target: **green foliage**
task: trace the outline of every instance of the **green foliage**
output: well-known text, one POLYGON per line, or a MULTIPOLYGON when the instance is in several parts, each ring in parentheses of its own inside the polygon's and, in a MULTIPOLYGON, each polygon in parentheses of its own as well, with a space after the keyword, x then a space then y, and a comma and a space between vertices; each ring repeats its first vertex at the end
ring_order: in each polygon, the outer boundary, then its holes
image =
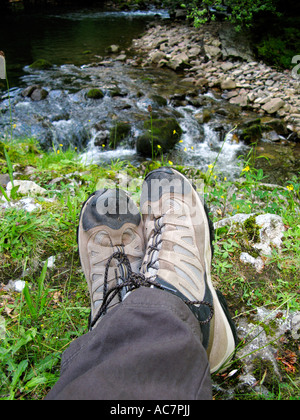
POLYGON ((280 32, 280 35, 278 35, 277 31, 273 30, 264 35, 257 44, 256 49, 257 47, 258 57, 263 59, 267 63, 274 66, 281 68, 293 68, 292 59, 295 54, 300 51, 300 30, 295 27, 283 27, 280 32))
POLYGON ((29 288, 27 282, 23 291, 24 297, 28 307, 31 317, 35 321, 42 315, 45 307, 48 295, 47 289, 45 291, 44 284, 45 280, 47 271, 48 261, 46 261, 44 265, 40 276, 37 281, 38 285, 38 289, 34 300, 32 297, 29 288))
POLYGON ((218 10, 221 4, 222 4, 222 0, 203 0, 198 6, 198 2, 194 1, 190 6, 185 5, 183 6, 189 9, 188 19, 189 18, 193 19, 196 28, 208 22, 213 21, 216 19, 215 13, 211 9, 218 10))
MULTIPOLYGON (((0 289, 0 320, 4 320, 6 328, 5 337, 0 339, 0 399, 42 399, 58 379, 61 354, 73 340, 86 332, 90 304, 85 280, 82 273, 76 245, 76 231, 81 205, 96 188, 122 186, 121 182, 126 176, 131 180, 126 187, 137 204, 143 179, 148 172, 161 166, 163 162, 149 160, 138 167, 133 167, 127 162, 118 160, 103 166, 83 166, 77 159, 76 151, 59 148, 47 153, 36 153, 32 142, 27 139, 22 143, 11 143, 8 151, 11 165, 20 165, 20 171, 28 164, 36 169, 30 177, 47 190, 50 197, 56 196, 56 200, 50 203, 40 196, 39 203, 43 208, 38 212, 28 213, 15 209, 8 209, 1 213, 0 224, 1 233, 0 246, 1 282, 10 278, 15 278, 29 269, 30 273, 25 275, 26 286, 22 294, 0 289), (39 264, 53 254, 57 257, 54 268, 47 267, 46 263, 39 264), (49 181, 57 177, 63 179, 54 186, 49 185, 49 181), (39 261, 38 268, 34 268, 33 260, 39 261)), ((264 171, 255 168, 255 150, 242 162, 240 176, 233 183, 218 172, 218 158, 209 166, 210 170, 205 175, 197 169, 180 166, 175 167, 196 183, 204 181, 206 201, 214 210, 214 221, 240 212, 256 214, 270 212, 281 216, 286 227, 281 250, 273 249, 272 254, 266 259, 264 272, 258 275, 255 271, 248 268, 239 261, 241 251, 249 251, 250 244, 258 240, 258 229, 252 216, 240 231, 232 227, 224 227, 217 230, 212 271, 213 282, 226 296, 237 316, 242 312, 250 312, 263 305, 273 309, 281 305, 290 310, 300 310, 297 292, 299 288, 300 224, 299 216, 300 182, 298 177, 288 180, 285 186, 267 186, 264 171)), ((299 396, 298 388, 290 384, 284 395, 299 396)), ((152 130, 150 120, 145 126, 155 134, 156 124, 153 119, 152 130)), ((271 399, 282 398, 274 388, 271 399)), ((248 399, 255 399, 251 394, 248 399)))
POLYGON ((34 214, 12 208, 13 209, 8 208, 0 219, 0 228, 1 232, 0 243, 0 252, 8 255, 13 259, 19 260, 25 257, 31 251, 35 251, 38 245, 47 241, 47 238, 49 230, 49 221, 34 214))
POLYGON ((256 16, 261 13, 278 14, 276 10, 276 0, 245 0, 241 2, 240 0, 227 0, 226 4, 230 7, 231 13, 229 19, 235 26, 237 30, 241 30, 244 27, 248 28, 253 26, 254 21, 256 16))

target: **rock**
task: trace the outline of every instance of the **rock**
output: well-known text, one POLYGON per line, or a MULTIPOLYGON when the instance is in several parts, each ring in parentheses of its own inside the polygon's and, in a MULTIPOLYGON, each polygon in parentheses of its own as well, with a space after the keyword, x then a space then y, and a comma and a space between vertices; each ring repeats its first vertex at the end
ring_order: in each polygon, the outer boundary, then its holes
POLYGON ((238 348, 235 358, 241 360, 243 364, 243 371, 238 380, 237 389, 245 391, 257 392, 261 394, 264 392, 268 395, 274 385, 274 381, 281 382, 282 379, 279 364, 278 353, 283 345, 280 339, 285 338, 284 342, 288 342, 292 345, 297 345, 297 340, 299 340, 300 320, 300 312, 294 312, 289 310, 269 310, 264 307, 258 307, 252 321, 242 318, 237 321, 237 332, 241 343, 238 348), (264 374, 264 378, 263 385, 261 379, 264 374), (261 368, 256 368, 261 365, 261 368))
POLYGON ((167 118, 163 119, 153 119, 152 124, 152 134, 151 131, 151 121, 145 121, 144 125, 145 133, 138 137, 136 147, 137 152, 144 156, 151 157, 152 155, 152 136, 153 140, 154 151, 156 155, 158 152, 158 146, 160 146, 160 153, 163 152, 164 153, 169 151, 174 148, 176 144, 180 139, 182 132, 181 127, 175 119, 171 118, 167 118))
POLYGON ((40 204, 36 203, 34 198, 30 197, 28 197, 18 201, 12 202, 14 201, 6 202, 0 205, 0 207, 4 209, 11 208, 15 208, 20 210, 24 210, 30 213, 41 209, 42 208, 40 204))
POLYGON ((171 58, 167 64, 168 67, 175 71, 181 70, 182 69, 188 65, 189 59, 189 58, 185 52, 181 53, 171 57, 171 58))
POLYGON ((128 137, 131 131, 131 125, 127 123, 122 122, 118 122, 111 128, 110 133, 110 138, 109 147, 114 149, 119 145, 121 141, 128 137))
POLYGON ((119 52, 120 50, 120 49, 119 45, 112 44, 114 45, 110 45, 107 49, 106 51, 109 53, 115 54, 119 52))
POLYGON ((201 51, 201 48, 197 46, 192 47, 189 51, 188 49, 188 53, 187 53, 190 59, 195 58, 196 58, 200 55, 201 51))
POLYGON ((201 122, 201 124, 209 122, 212 116, 212 112, 211 109, 205 108, 207 109, 204 109, 198 113, 195 114, 195 117, 200 124, 201 122))
POLYGON ((225 62, 221 65, 221 69, 225 72, 229 71, 230 70, 234 67, 234 64, 230 62, 225 62))
POLYGON ((248 104, 248 100, 247 95, 237 95, 239 96, 232 97, 229 102, 232 104, 238 105, 242 107, 246 107, 248 104))
POLYGON ((262 106, 262 110, 263 110, 269 114, 272 114, 276 112, 285 105, 285 103, 282 99, 278 98, 273 98, 275 99, 272 99, 262 106))
POLYGON ((99 89, 95 88, 94 89, 90 89, 86 94, 86 97, 90 99, 102 99, 104 97, 104 93, 99 89))
POLYGON ((21 94, 24 97, 29 97, 34 101, 39 101, 45 99, 48 95, 48 91, 42 88, 41 86, 37 85, 33 85, 29 86, 22 91, 21 94))
POLYGON ((166 58, 166 54, 160 51, 155 51, 150 54, 150 60, 152 63, 157 64, 162 60, 166 58))
POLYGON ((52 64, 48 61, 44 59, 38 59, 29 66, 30 68, 40 70, 46 70, 52 67, 52 64))
POLYGON ((231 90, 236 89, 237 85, 236 86, 236 82, 229 78, 224 80, 221 83, 221 89, 224 90, 231 90))
POLYGON ((48 95, 48 91, 42 88, 37 88, 39 89, 34 89, 31 95, 30 96, 33 101, 40 101, 45 99, 48 95))
POLYGON ((244 127, 241 134, 241 138, 245 143, 250 144, 256 142, 262 137, 262 130, 259 119, 255 120, 254 120, 252 124, 244 127))
MULTIPOLYGON (((215 229, 225 226, 229 226, 236 225, 237 230, 245 230, 252 243, 252 247, 263 255, 272 255, 272 246, 281 249, 281 241, 285 228, 281 217, 277 215, 267 213, 261 215, 255 216, 255 214, 238 214, 221 220, 214 225, 215 229)), ((249 255, 242 255, 241 261, 254 264, 257 269, 262 270, 263 268, 261 261, 256 260, 249 255)))
POLYGON ((127 57, 126 54, 121 54, 115 58, 117 59, 115 60, 122 61, 126 61, 127 57))
POLYGON ((151 95, 150 99, 153 101, 153 104, 152 107, 155 108, 153 109, 162 107, 167 106, 167 99, 159 95, 151 95))
POLYGON ((35 89, 39 89, 42 88, 38 85, 32 85, 27 87, 21 92, 21 95, 24 97, 30 97, 31 95, 35 89))
POLYGON ((264 267, 264 263, 261 257, 253 258, 249 253, 243 252, 242 252, 240 256, 240 261, 244 263, 248 263, 254 266, 254 267, 258 273, 260 273, 262 272, 264 267))
POLYGON ((8 174, 0 174, 0 185, 4 188, 6 189, 7 184, 10 182, 10 178, 8 174))
POLYGON ((47 268, 50 269, 55 268, 56 256, 52 256, 48 258, 47 263, 47 268))
POLYGON ((204 87, 208 86, 209 82, 210 81, 206 78, 202 77, 198 79, 196 79, 196 81, 195 85, 198 87, 204 87))
POLYGON ((254 61, 254 54, 251 47, 251 40, 249 36, 244 32, 237 32, 232 24, 228 23, 223 25, 220 30, 219 35, 222 45, 221 52, 224 58, 232 57, 235 58, 241 58, 244 60, 252 62, 254 61))
POLYGON ((254 248, 260 250, 262 254, 267 255, 272 255, 272 250, 271 246, 276 246, 279 250, 281 247, 282 237, 284 233, 285 229, 281 216, 273 214, 263 214, 256 217, 256 223, 260 228, 260 242, 254 245, 254 248))
MULTIPOLYGON (((21 195, 44 195, 47 191, 43 188, 36 184, 35 182, 31 181, 15 180, 14 183, 14 187, 19 186, 17 193, 21 195)), ((11 182, 10 181, 7 185, 7 189, 6 189, 8 197, 10 197, 11 193, 11 191, 13 187, 11 182)))
POLYGON ((204 45, 204 50, 206 55, 209 59, 216 58, 216 59, 220 57, 222 53, 220 48, 215 46, 209 45, 204 45))
POLYGON ((9 280, 8 284, 4 287, 4 290, 7 291, 11 291, 19 293, 21 293, 25 287, 26 282, 22 280, 9 280))
POLYGON ((95 135, 94 140, 94 145, 97 146, 101 147, 106 146, 109 142, 110 136, 110 132, 107 130, 101 130, 95 135))

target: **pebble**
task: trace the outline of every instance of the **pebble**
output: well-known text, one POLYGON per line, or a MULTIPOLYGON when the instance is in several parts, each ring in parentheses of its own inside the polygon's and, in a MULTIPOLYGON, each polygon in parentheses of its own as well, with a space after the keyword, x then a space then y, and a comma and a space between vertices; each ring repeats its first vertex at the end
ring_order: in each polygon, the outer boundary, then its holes
POLYGON ((191 83, 202 88, 219 88, 227 93, 226 97, 232 103, 263 114, 282 118, 286 121, 290 121, 294 124, 289 126, 291 131, 297 134, 299 139, 300 127, 299 111, 300 107, 300 80, 295 80, 289 70, 279 72, 261 62, 253 61, 235 61, 226 57, 222 50, 222 45, 216 25, 206 26, 196 29, 188 24, 178 24, 174 25, 162 24, 150 28, 142 38, 133 41, 133 49, 139 51, 143 58, 143 66, 154 66, 161 67, 166 66, 176 71, 181 71, 185 68, 185 78, 191 83))

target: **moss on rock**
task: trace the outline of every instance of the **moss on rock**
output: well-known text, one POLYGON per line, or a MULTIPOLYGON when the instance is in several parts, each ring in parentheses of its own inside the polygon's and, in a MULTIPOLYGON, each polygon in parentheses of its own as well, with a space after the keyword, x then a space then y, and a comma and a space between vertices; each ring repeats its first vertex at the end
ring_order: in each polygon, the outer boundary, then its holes
POLYGON ((86 97, 89 99, 102 99, 104 96, 104 94, 100 89, 94 88, 92 89, 91 89, 86 93, 86 97))
POLYGON ((29 66, 29 67, 33 69, 41 70, 45 70, 51 68, 52 66, 52 64, 48 61, 44 59, 39 59, 35 61, 29 66))

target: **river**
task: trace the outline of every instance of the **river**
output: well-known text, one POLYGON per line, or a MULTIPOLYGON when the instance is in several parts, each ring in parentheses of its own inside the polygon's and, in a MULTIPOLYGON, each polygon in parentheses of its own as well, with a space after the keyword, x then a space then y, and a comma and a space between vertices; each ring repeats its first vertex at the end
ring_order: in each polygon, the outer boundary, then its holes
MULTIPOLYGON (((2 83, 0 107, 0 135, 7 139, 13 126, 13 137, 35 137, 44 148, 75 147, 81 152, 83 161, 100 164, 115 159, 125 159, 137 165, 146 158, 136 153, 135 141, 142 132, 144 122, 150 119, 148 108, 150 104, 155 118, 176 118, 182 130, 180 142, 165 158, 175 163, 195 166, 205 172, 218 156, 218 169, 226 176, 233 177, 240 172, 239 157, 249 152, 249 147, 237 141, 233 133, 228 135, 223 146, 224 136, 235 126, 237 117, 227 102, 213 92, 201 95, 182 81, 182 77, 171 70, 165 69, 141 68, 125 61, 122 51, 130 59, 132 53, 129 49, 133 39, 140 36, 149 22, 159 19, 168 19, 168 13, 162 10, 127 12, 114 12, 95 9, 85 9, 65 13, 27 16, 21 15, 8 18, 0 27, 0 50, 5 51, 10 88, 9 95, 2 83), (118 122, 130 125, 129 134, 115 151, 108 146, 111 131, 118 122), (49 93, 44 100, 36 101, 22 95, 25 88, 37 85, 49 93), (48 70, 36 70, 29 67, 31 63, 41 58, 53 63, 48 70), (86 98, 87 92, 92 88, 100 88, 105 97, 98 100, 86 98), (198 120, 203 109, 214 109, 208 121, 198 120), (118 53, 112 56, 106 50, 113 44, 120 46, 118 53), (164 97, 165 103, 161 104, 157 97, 164 97)), ((273 145, 262 146, 268 148, 273 145)))

